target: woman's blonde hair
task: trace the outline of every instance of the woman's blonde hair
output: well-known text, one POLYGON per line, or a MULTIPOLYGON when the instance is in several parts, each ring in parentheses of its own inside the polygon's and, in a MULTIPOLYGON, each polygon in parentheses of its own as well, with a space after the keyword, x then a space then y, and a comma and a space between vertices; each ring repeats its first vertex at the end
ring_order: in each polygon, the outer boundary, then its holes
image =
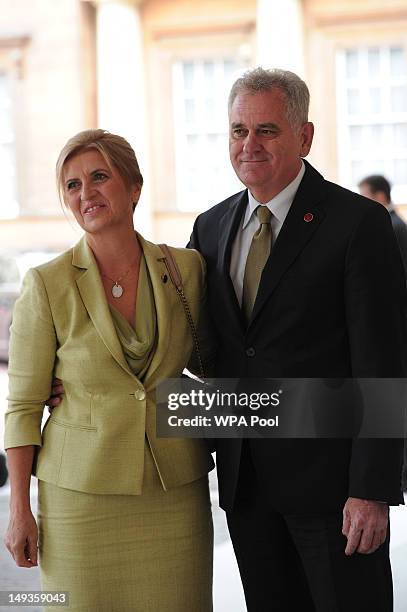
POLYGON ((114 168, 118 171, 125 184, 129 189, 137 185, 141 188, 143 184, 143 178, 141 174, 135 153, 130 144, 122 137, 101 129, 88 129, 80 132, 68 140, 59 155, 56 165, 56 179, 58 192, 61 202, 64 202, 64 188, 63 169, 66 162, 71 158, 84 150, 95 149, 100 153, 111 170, 114 168))

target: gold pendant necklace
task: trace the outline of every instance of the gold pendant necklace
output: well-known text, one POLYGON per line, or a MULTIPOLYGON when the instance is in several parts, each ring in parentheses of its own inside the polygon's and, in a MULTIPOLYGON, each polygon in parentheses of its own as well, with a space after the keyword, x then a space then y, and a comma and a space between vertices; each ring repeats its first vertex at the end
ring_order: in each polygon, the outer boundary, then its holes
POLYGON ((132 267, 131 265, 130 268, 119 278, 116 281, 107 275, 103 273, 102 274, 102 275, 113 283, 113 285, 111 289, 112 296, 117 299, 118 298, 122 297, 124 290, 123 286, 120 283, 127 275, 132 267))
POLYGON ((114 298, 119 298, 123 295, 124 291, 123 287, 117 282, 113 285, 111 291, 114 298))

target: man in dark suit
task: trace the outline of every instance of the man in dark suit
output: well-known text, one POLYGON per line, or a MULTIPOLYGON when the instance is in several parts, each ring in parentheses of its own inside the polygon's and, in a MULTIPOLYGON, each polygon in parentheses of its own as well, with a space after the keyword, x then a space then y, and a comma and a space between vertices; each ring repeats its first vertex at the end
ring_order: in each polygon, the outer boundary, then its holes
MULTIPOLYGON (((247 73, 233 85, 229 100, 230 156, 234 171, 247 188, 197 217, 189 245, 199 250, 207 260, 208 304, 219 342, 214 375, 226 378, 309 377, 404 377, 406 373, 405 290, 401 259, 388 214, 381 206, 327 181, 304 159, 312 145, 313 125, 308 120, 309 93, 305 83, 290 71, 256 69, 247 73)), ((403 503, 400 484, 402 445, 399 441, 350 439, 217 439, 216 447, 221 506, 225 509, 244 588, 249 612, 363 612, 390 612, 392 608, 392 584, 389 554, 388 505, 403 503)))
MULTIPOLYGON (((360 181, 359 186, 360 193, 364 196, 377 201, 385 207, 389 213, 393 229, 399 246, 404 268, 404 272, 407 282, 407 225, 397 213, 391 200, 391 186, 388 180, 383 175, 370 175, 360 181)), ((407 492, 407 441, 405 441, 403 475, 402 479, 403 485, 403 489, 407 492)))
POLYGON ((391 200, 391 186, 388 180, 383 175, 371 175, 364 178, 358 185, 361 195, 376 201, 383 205, 389 213, 392 224, 400 250, 401 255, 403 262, 406 279, 407 279, 407 225, 404 221, 398 214, 391 200))

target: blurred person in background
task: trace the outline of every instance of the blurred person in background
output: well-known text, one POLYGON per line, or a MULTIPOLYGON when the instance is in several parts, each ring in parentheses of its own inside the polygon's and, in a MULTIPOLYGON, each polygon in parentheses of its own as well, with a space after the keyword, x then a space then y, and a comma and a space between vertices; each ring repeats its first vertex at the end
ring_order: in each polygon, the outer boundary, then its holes
POLYGON ((407 278, 407 225, 397 212, 391 200, 391 186, 388 180, 383 175, 370 175, 361 180, 358 185, 361 195, 371 199, 383 205, 389 212, 391 221, 399 246, 405 272, 406 280, 407 278))
MULTIPOLYGON (((407 225, 404 221, 398 214, 391 200, 391 186, 388 180, 383 175, 369 175, 360 181, 358 186, 361 194, 380 203, 388 210, 395 235, 399 246, 404 268, 405 275, 407 281, 407 225)), ((407 440, 405 441, 403 475, 402 478, 404 492, 407 491, 407 440)))
MULTIPOLYGON (((69 591, 70 609, 86 612, 144 612, 148 610, 172 612, 210 612, 212 608, 212 572, 213 534, 207 475, 214 464, 205 443, 199 440, 156 438, 155 387, 159 379, 181 376, 193 349, 191 331, 174 287, 168 277, 162 250, 134 231, 133 214, 144 182, 132 147, 121 137, 102 130, 87 130, 71 138, 61 151, 57 164, 57 181, 60 194, 85 234, 78 244, 54 260, 29 271, 14 310, 10 344, 9 373, 9 403, 6 415, 5 438, 11 482, 10 518, 5 543, 19 568, 37 566, 37 541, 43 590, 69 591), (51 414, 41 435, 42 408, 50 393, 53 374, 63 380, 65 392, 58 408, 51 414), (29 489, 31 472, 38 478, 38 528, 30 506, 29 489)), ((170 248, 180 270, 194 321, 198 320, 204 294, 205 268, 202 257, 196 251, 170 248)))

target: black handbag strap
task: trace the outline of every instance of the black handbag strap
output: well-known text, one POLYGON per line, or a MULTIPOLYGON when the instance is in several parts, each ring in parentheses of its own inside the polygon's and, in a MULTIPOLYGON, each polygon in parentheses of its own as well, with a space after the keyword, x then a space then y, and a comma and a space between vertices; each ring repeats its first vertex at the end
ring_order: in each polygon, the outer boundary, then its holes
POLYGON ((184 288, 181 274, 178 266, 169 248, 166 244, 160 244, 159 246, 163 252, 164 256, 162 260, 165 264, 171 280, 176 290, 183 307, 184 311, 191 333, 198 362, 200 378, 205 378, 205 373, 203 365, 197 332, 190 309, 189 304, 184 292, 184 288))

